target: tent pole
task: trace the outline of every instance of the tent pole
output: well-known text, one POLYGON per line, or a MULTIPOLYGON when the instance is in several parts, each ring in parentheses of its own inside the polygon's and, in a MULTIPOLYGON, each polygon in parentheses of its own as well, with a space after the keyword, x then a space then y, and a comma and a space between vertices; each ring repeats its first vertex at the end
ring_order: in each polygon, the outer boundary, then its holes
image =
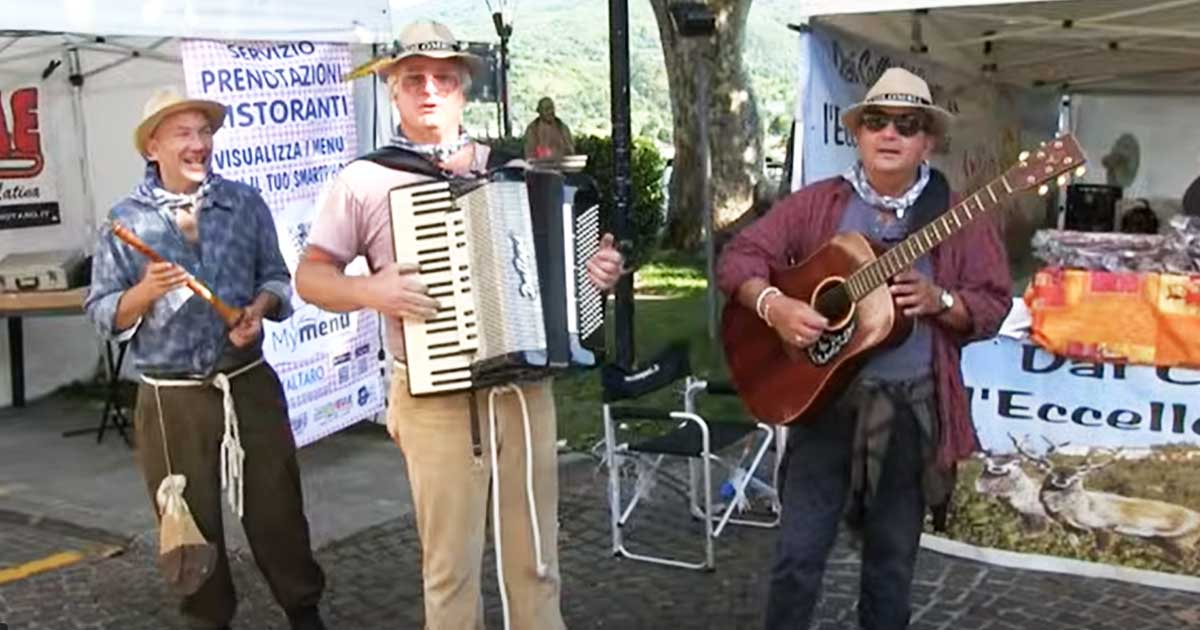
POLYGON ((84 224, 87 236, 87 242, 91 242, 95 229, 96 222, 93 191, 88 161, 89 150, 86 120, 84 113, 83 93, 84 79, 78 48, 71 47, 67 52, 67 60, 69 71, 68 79, 70 83, 72 92, 72 104, 74 124, 79 141, 79 166, 83 191, 84 224))
MULTIPOLYGON (((1071 95, 1064 93, 1060 99, 1058 125, 1058 135, 1073 133, 1075 127, 1072 114, 1072 102, 1071 95)), ((1067 191, 1065 186, 1059 186, 1056 190, 1056 211, 1057 229, 1063 229, 1065 225, 1067 191)))

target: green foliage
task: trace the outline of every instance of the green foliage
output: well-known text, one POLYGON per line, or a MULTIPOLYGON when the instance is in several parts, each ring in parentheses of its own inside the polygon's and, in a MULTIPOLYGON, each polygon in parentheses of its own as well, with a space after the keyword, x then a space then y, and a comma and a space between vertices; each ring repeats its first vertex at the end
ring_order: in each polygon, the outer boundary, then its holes
MULTIPOLYGON (((575 0, 529 0, 518 3, 511 46, 510 94, 513 135, 520 135, 535 116, 536 101, 543 96, 554 97, 557 113, 576 135, 611 135, 610 110, 608 4, 604 2, 579 2, 575 0)), ((794 92, 794 63, 797 36, 786 27, 793 18, 793 0, 754 0, 749 17, 743 60, 753 88, 765 131, 777 114, 790 118, 794 92)), ((673 130, 672 108, 658 26, 650 2, 631 2, 630 7, 630 95, 633 130, 670 147, 673 130)), ((411 13, 411 19, 438 19, 450 25, 457 36, 474 41, 497 42, 488 7, 479 0, 443 0, 411 13)), ((468 106, 465 125, 478 136, 500 136, 495 104, 474 103, 468 106)), ((767 145, 773 158, 783 161, 782 135, 767 135, 767 145)))
MULTIPOLYGON (((629 218, 631 226, 633 245, 632 251, 627 253, 629 266, 637 266, 650 258, 656 248, 659 232, 663 224, 665 199, 663 194, 662 179, 665 162, 654 143, 648 139, 638 138, 634 140, 631 159, 632 183, 632 206, 629 218)), ((590 136, 575 137, 576 153, 588 155, 588 162, 585 172, 595 178, 600 188, 602 215, 607 220, 613 213, 615 184, 613 174, 612 139, 608 137, 590 136)))
MULTIPOLYGON (((693 373, 701 378, 727 379, 715 345, 707 336, 702 260, 668 251, 658 253, 635 273, 637 295, 635 311, 636 358, 643 362, 669 345, 679 342, 688 342, 693 373)), ((600 400, 601 390, 599 375, 595 370, 557 378, 555 382, 559 435, 574 450, 587 450, 601 438, 600 400)), ((737 398, 721 396, 701 400, 701 410, 708 417, 727 420, 744 419, 746 414, 737 398)), ((639 406, 666 408, 681 408, 680 394, 677 387, 667 387, 638 401, 639 406)), ((658 423, 643 423, 629 427, 633 433, 641 435, 661 431, 665 425, 658 423)))
POLYGON ((481 141, 490 146, 493 151, 499 151, 518 158, 523 157, 524 153, 524 138, 519 136, 518 137, 481 139, 481 141))

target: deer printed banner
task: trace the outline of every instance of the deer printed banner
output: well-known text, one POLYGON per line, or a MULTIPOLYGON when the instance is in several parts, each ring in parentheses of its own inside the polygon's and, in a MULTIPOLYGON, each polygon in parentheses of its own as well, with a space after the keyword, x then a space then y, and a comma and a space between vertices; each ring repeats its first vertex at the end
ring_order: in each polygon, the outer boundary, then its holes
POLYGON ((966 347, 962 369, 983 454, 961 467, 948 538, 980 548, 1019 552, 1014 563, 1042 568, 1147 581, 1160 574, 1169 581, 1160 584, 1200 591, 1200 511, 1200 371, 1171 367, 1137 366, 1076 361, 1051 354, 1027 341, 1001 337, 966 347))
MULTIPOLYGON (((221 176, 242 181, 258 189, 272 210, 282 254, 293 272, 300 259, 323 185, 357 154, 356 133, 351 86, 340 79, 350 69, 350 50, 346 44, 186 41, 181 46, 189 96, 219 101, 228 108, 224 126, 214 138, 212 166, 221 176)), ((294 315, 282 323, 264 322, 264 355, 278 373, 287 395, 292 426, 298 445, 304 445, 382 411, 384 402, 379 321, 375 312, 329 313, 305 303, 293 292, 294 315)))

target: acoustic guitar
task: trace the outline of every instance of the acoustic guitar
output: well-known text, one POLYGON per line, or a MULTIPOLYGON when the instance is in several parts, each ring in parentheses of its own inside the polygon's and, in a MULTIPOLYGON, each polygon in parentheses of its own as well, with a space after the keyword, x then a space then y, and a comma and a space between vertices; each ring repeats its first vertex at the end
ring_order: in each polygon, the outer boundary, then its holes
POLYGON ((732 382, 751 413, 761 421, 779 425, 810 420, 847 386, 873 352, 902 343, 911 332, 913 322, 897 309, 887 288, 890 279, 914 265, 915 261, 968 224, 1002 207, 1017 194, 1034 189, 1045 195, 1052 180, 1064 185, 1069 172, 1081 173, 1086 157, 1075 139, 1068 134, 1020 155, 1018 164, 886 251, 859 233, 840 233, 797 266, 773 271, 769 280, 787 296, 808 302, 830 322, 830 328, 812 345, 804 349, 786 343, 755 312, 734 300, 728 300, 722 315, 722 340, 732 382))

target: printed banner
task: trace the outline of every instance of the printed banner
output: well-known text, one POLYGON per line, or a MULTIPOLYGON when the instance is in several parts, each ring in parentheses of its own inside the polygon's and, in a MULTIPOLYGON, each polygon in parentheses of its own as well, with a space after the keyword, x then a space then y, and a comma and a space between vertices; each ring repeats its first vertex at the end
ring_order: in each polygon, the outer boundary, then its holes
POLYGON ((964 380, 970 391, 972 416, 984 455, 961 466, 949 538, 976 546, 1048 556, 1052 559, 1029 557, 1030 566, 1053 566, 1053 559, 1083 560, 1112 566, 1105 569, 1144 569, 1187 576, 1200 575, 1200 405, 1200 370, 1075 361, 1049 353, 1025 340, 999 338, 967 346, 963 359, 964 380))
POLYGON ((975 189, 999 174, 1025 145, 1053 136, 1057 105, 1053 95, 1028 95, 1002 90, 975 77, 961 75, 930 65, 915 57, 872 46, 851 36, 815 26, 801 40, 797 110, 797 154, 802 156, 801 176, 793 182, 793 188, 839 174, 857 159, 855 137, 841 122, 841 114, 861 99, 887 68, 902 67, 927 80, 935 103, 953 113, 957 119, 931 161, 949 177, 952 186, 961 192, 975 189))
POLYGON ((51 145, 45 136, 48 130, 42 127, 41 121, 50 120, 50 103, 40 83, 8 86, 0 89, 0 230, 61 224, 61 217, 54 168, 44 148, 51 145))
MULTIPOLYGON (((349 48, 346 44, 190 41, 181 44, 188 91, 192 97, 219 101, 229 108, 224 125, 214 138, 213 170, 228 178, 243 181, 257 188, 272 209, 282 253, 293 272, 305 247, 320 189, 357 153, 352 87, 340 79, 351 66, 349 48)), ((264 322, 264 353, 284 383, 297 445, 307 444, 381 411, 384 403, 379 319, 374 312, 326 313, 293 295, 294 316, 282 323, 264 322)))
POLYGON ((971 397, 972 416, 983 448, 997 453, 1014 450, 1009 436, 1033 436, 1033 446, 1044 447, 1049 442, 1069 445, 1064 452, 1084 453, 1090 448, 1142 448, 1177 445, 1200 448, 1200 371, 1174 367, 1157 367, 1071 360, 1045 351, 1033 343, 1003 337, 968 345, 963 354, 963 375, 971 397))

